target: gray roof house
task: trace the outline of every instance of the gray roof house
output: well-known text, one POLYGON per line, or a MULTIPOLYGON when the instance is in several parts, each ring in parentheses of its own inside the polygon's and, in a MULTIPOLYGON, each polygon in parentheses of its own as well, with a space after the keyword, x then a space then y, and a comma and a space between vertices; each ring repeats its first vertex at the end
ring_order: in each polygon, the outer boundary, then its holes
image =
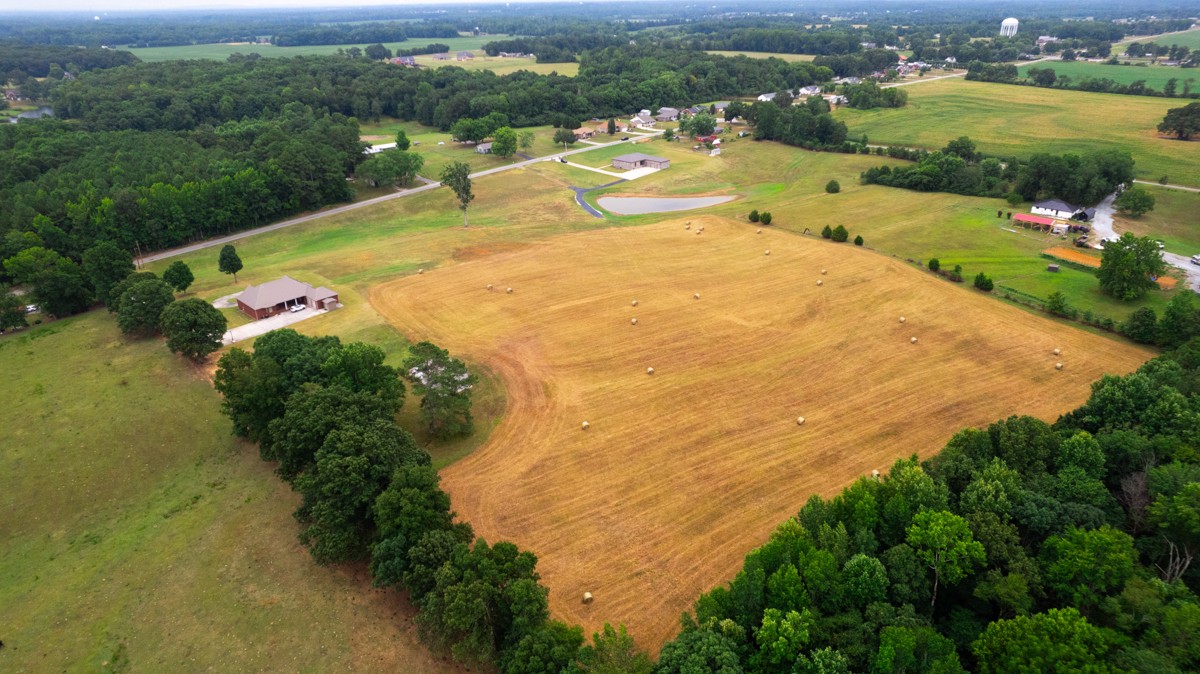
POLYGON ((1059 199, 1048 199, 1034 203, 1031 209, 1031 213, 1065 219, 1073 217, 1080 209, 1076 206, 1059 199))
POLYGON ((632 153, 613 158, 612 163, 613 167, 627 170, 646 167, 653 168, 664 169, 669 167, 670 162, 667 158, 640 153, 632 153))
POLYGON ((248 286, 237 298, 237 305, 240 310, 256 320, 287 311, 297 306, 303 306, 314 309, 326 309, 335 308, 339 303, 338 293, 324 287, 315 288, 309 284, 298 281, 288 276, 283 277, 255 286, 248 286))
POLYGON ((678 120, 680 112, 679 110, 671 107, 661 107, 658 112, 655 118, 658 121, 674 121, 678 120))

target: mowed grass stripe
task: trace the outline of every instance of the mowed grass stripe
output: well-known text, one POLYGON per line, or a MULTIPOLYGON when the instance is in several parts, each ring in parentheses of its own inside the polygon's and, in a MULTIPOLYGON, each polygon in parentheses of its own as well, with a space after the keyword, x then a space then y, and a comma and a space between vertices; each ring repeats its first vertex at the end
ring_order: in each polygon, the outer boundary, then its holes
POLYGON ((912 453, 934 453, 961 427, 981 425, 1017 411, 1051 420, 1086 399, 1090 382, 1105 372, 1128 372, 1151 355, 1146 351, 1022 312, 868 251, 807 239, 714 217, 691 217, 656 225, 575 234, 379 286, 371 292, 372 303, 411 339, 428 338, 499 373, 507 388, 508 413, 485 446, 442 473, 459 513, 489 539, 510 538, 538 554, 555 616, 596 630, 603 622, 625 622, 643 643, 655 648, 677 631, 677 616, 704 590, 732 575, 744 555, 815 492, 830 495, 855 478, 912 453), (1066 370, 1054 371, 1054 347, 1063 347, 1066 370), (598 599, 585 607, 578 599, 587 590, 598 599))

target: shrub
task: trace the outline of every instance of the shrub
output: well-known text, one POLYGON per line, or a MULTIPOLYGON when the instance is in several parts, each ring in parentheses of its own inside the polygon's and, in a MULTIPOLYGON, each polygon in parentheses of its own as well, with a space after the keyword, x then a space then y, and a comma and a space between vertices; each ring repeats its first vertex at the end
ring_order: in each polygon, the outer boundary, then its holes
POLYGON ((821 233, 822 238, 829 239, 832 237, 832 230, 827 224, 823 229, 821 233))
POLYGON ((750 222, 760 222, 760 217, 759 213, 756 209, 749 212, 748 218, 750 222))
POLYGON ((769 212, 764 212, 760 214, 760 222, 765 225, 770 225, 772 221, 772 214, 769 212))
POLYGON ((1168 184, 1169 180, 1168 181, 1168 176, 1164 175, 1159 178, 1159 184, 1164 185, 1168 184))
POLYGON ((1069 306, 1064 295, 1060 291, 1055 291, 1048 296, 1045 303, 1045 310, 1050 313, 1055 315, 1069 318, 1073 318, 1076 314, 1075 310, 1069 306))
POLYGON ((994 282, 981 271, 974 279, 974 285, 976 288, 985 292, 989 292, 993 290, 994 286, 994 282))
POLYGON ((835 180, 830 180, 825 187, 825 191, 831 194, 835 194, 840 192, 840 184, 835 180))
POLYGON ((848 232, 843 225, 838 225, 832 232, 831 239, 836 242, 846 242, 849 237, 848 232))
POLYGON ((940 270, 940 261, 936 258, 931 258, 928 263, 927 266, 930 271, 936 272, 940 270))
POLYGON ((1014 207, 1020 204, 1024 201, 1023 197, 1017 192, 1011 192, 1006 195, 1005 199, 1010 206, 1014 207))
POLYGON ((863 236, 859 235, 855 237, 854 241, 854 245, 858 246, 862 246, 864 245, 864 241, 863 236))

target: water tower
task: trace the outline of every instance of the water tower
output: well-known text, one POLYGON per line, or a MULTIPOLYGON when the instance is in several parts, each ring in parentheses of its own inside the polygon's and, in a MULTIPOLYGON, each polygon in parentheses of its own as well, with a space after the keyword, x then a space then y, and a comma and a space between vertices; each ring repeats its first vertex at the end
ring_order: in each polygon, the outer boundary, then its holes
POLYGON ((1004 37, 1013 37, 1018 31, 1019 21, 1015 18, 1007 18, 1002 21, 1000 32, 1000 35, 1004 37))

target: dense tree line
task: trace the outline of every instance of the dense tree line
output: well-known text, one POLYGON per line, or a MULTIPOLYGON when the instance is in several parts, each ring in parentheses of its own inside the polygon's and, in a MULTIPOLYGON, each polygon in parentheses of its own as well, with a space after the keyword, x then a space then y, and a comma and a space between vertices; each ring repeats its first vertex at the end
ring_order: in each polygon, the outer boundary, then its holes
POLYGON ((0 197, 7 205, 0 214, 0 256, 14 255, 26 236, 36 237, 40 245, 77 259, 85 249, 105 239, 129 249, 153 250, 251 227, 296 212, 351 198, 345 178, 363 158, 357 123, 338 114, 317 114, 295 102, 274 119, 233 122, 187 131, 83 131, 72 125, 56 121, 0 126, 0 197))
POLYGON ((1058 198, 1074 204, 1089 205, 1096 203, 1116 190, 1120 184, 1132 182, 1134 161, 1129 153, 1116 150, 1103 150, 1080 154, 1053 155, 1042 153, 1036 154, 1025 160, 1010 158, 1003 162, 998 159, 983 157, 969 138, 963 137, 951 142, 941 152, 915 152, 916 164, 895 167, 885 166, 871 168, 860 176, 863 184, 877 184, 919 191, 948 192, 973 196, 1003 197, 1012 194, 1017 201, 1058 198))
POLYGON ((400 22, 373 22, 356 24, 317 25, 278 31, 272 38, 272 42, 279 46, 329 45, 393 42, 401 42, 411 38, 456 38, 460 35, 453 25, 443 24, 400 22))
POLYGON ((848 107, 861 109, 886 108, 896 108, 906 106, 908 98, 908 94, 904 89, 896 87, 882 88, 874 80, 868 80, 859 84, 845 86, 843 94, 846 98, 848 107))
POLYGON ((461 363, 430 343, 414 345, 401 371, 386 365, 381 348, 359 343, 342 344, 336 337, 309 338, 285 328, 258 338, 253 354, 235 348, 221 358, 214 381, 236 434, 258 444, 262 460, 274 462, 277 474, 303 497, 295 515, 301 526, 300 539, 318 563, 328 564, 359 560, 368 561, 375 586, 403 588, 419 610, 416 620, 423 641, 467 664, 497 665, 506 674, 557 672, 568 666, 615 668, 579 671, 625 671, 626 662, 645 668, 650 660, 634 648, 627 634, 608 627, 586 648, 581 629, 548 620, 548 591, 539 581, 536 556, 509 543, 477 540, 469 523, 458 521, 427 452, 394 419, 405 398, 402 373, 423 393, 422 414, 442 431, 455 435, 470 432, 468 392, 473 380, 461 363), (448 406, 448 415, 429 410, 448 406), (442 422, 454 418, 453 429, 442 422))
MULTIPOLYGON (((842 150, 846 142, 847 132, 845 125, 831 116, 828 103, 819 97, 811 97, 802 105, 792 105, 791 100, 777 95, 773 101, 756 103, 745 110, 745 117, 754 127, 754 140, 773 140, 808 149, 842 150)), ((728 117, 741 112, 740 103, 738 108, 731 107, 735 112, 725 111, 728 117)), ((856 147, 849 150, 857 151, 856 147)))
POLYGON ((683 618, 683 633, 663 648, 657 672, 835 672, 1194 671, 1200 664, 1200 572, 1190 563, 1200 544, 1200 463, 1192 448, 1200 423, 1195 413, 1200 344, 1194 341, 1124 377, 1106 376, 1094 384, 1088 402, 1051 425, 1030 417, 1011 417, 981 429, 962 430, 929 461, 901 460, 879 479, 861 478, 832 500, 815 496, 762 547, 750 553, 733 581, 702 596, 683 618))
POLYGON ((824 55, 851 54, 862 50, 860 43, 865 39, 860 32, 841 27, 828 29, 789 29, 755 28, 733 29, 719 22, 694 24, 687 27, 686 43, 698 49, 745 51, 824 55))
POLYGON ((898 56, 896 52, 884 49, 870 49, 858 53, 829 56, 819 56, 813 60, 813 65, 829 67, 836 76, 843 77, 859 77, 885 70, 895 65, 898 61, 898 56))
POLYGON ((533 54, 539 63, 555 63, 576 62, 578 54, 586 50, 617 46, 627 44, 628 39, 607 33, 589 31, 537 37, 525 37, 489 42, 482 47, 489 56, 497 56, 500 52, 533 54))
POLYGON ((69 72, 75 75, 88 71, 138 63, 139 59, 128 51, 59 46, 24 44, 12 42, 0 42, 0 79, 19 86, 31 77, 47 77, 51 75, 52 65, 58 65, 61 80, 61 72, 69 72))

